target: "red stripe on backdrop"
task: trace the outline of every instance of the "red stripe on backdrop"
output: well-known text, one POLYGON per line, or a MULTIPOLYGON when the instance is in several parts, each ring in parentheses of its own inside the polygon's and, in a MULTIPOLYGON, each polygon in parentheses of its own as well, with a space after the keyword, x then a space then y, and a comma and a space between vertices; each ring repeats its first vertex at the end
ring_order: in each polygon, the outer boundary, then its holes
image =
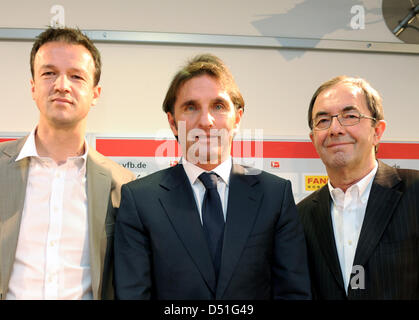
POLYGON ((319 157, 312 143, 310 142, 296 142, 274 141, 264 141, 263 148, 263 154, 265 158, 319 158, 319 157))
MULTIPOLYGON (((181 154, 179 146, 175 140, 132 139, 106 139, 98 138, 96 141, 96 149, 103 154, 107 156, 134 157, 152 157, 156 155, 156 150, 160 147, 161 154, 159 156, 179 157, 181 154)), ((244 155, 244 157, 261 157, 260 150, 263 145, 263 157, 268 158, 319 158, 311 142, 266 141, 262 143, 253 141, 234 141, 233 148, 233 156, 238 157, 244 155)), ((381 143, 379 149, 378 158, 385 159, 419 159, 419 143, 381 143)), ((15 140, 17 138, 0 138, 0 142, 15 140)))
POLYGON ((383 159, 419 159, 419 143, 380 143, 378 152, 377 157, 383 159))
MULTIPOLYGON (((107 156, 124 157, 145 157, 164 156, 177 157, 181 155, 180 148, 175 140, 132 139, 106 139, 98 138, 96 141, 96 149, 103 154, 107 156)), ((234 141, 233 146, 233 156, 275 158, 319 158, 311 142, 273 141, 265 141, 261 142, 249 141, 234 141), (263 146, 263 154, 260 152, 263 146)), ((378 158, 385 159, 419 159, 419 143, 381 143, 379 149, 378 158)))
POLYGON ((165 156, 176 157, 180 155, 178 143, 174 140, 163 140, 141 139, 96 139, 96 150, 106 156, 125 157, 123 156, 134 157, 153 157, 156 155, 156 151, 159 147, 163 152, 160 156, 165 156))

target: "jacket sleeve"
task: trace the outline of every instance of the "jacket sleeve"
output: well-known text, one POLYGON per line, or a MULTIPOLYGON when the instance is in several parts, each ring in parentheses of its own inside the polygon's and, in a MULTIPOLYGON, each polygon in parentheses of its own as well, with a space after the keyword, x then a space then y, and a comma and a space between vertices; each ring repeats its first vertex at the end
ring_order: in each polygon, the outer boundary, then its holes
POLYGON ((303 228, 300 222, 293 196, 290 181, 287 181, 284 189, 281 210, 276 226, 275 232, 274 253, 274 258, 272 270, 273 282, 273 299, 311 299, 311 294, 310 281, 307 260, 307 254, 303 228))
POLYGON ((139 213, 136 207, 136 202, 135 195, 132 191, 129 185, 123 185, 121 192, 121 201, 116 220, 115 231, 114 256, 115 256, 115 287, 116 299, 141 300, 146 300, 151 298, 151 287, 152 285, 150 261, 151 256, 150 241, 148 234, 139 216, 139 213))

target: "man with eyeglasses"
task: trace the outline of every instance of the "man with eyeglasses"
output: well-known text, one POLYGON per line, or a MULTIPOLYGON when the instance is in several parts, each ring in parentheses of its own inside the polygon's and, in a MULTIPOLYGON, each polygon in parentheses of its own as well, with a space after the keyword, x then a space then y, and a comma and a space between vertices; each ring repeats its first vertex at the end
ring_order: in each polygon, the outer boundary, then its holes
POLYGON ((377 148, 386 127, 383 114, 381 99, 378 93, 364 79, 341 76, 332 79, 321 85, 314 94, 310 103, 308 114, 310 137, 320 157, 325 165, 329 178, 328 184, 301 201, 297 206, 305 230, 313 295, 313 299, 419 299, 419 249, 418 245, 419 225, 417 204, 419 197, 419 172, 415 170, 395 169, 376 159, 377 148))

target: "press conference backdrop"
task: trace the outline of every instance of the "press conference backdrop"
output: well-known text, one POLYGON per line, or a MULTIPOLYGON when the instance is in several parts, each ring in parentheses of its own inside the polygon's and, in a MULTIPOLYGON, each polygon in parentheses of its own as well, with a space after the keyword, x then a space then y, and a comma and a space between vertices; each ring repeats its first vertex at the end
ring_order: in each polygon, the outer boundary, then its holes
POLYGON ((187 0, 133 1, 65 0, 61 1, 1 0, 0 5, 0 88, 2 96, 0 126, 0 132, 29 132, 38 120, 38 111, 31 98, 30 85, 29 55, 33 39, 22 39, 9 31, 23 30, 24 38, 33 31, 40 31, 53 21, 88 31, 97 31, 94 38, 102 54, 103 64, 101 83, 102 95, 98 103, 90 112, 87 127, 88 133, 103 133, 115 136, 155 136, 168 127, 166 116, 160 108, 171 78, 187 59, 198 53, 210 52, 222 58, 231 69, 246 101, 246 105, 241 130, 263 130, 264 136, 279 136, 291 139, 307 139, 309 130, 306 121, 308 103, 314 91, 322 82, 340 74, 365 77, 383 95, 385 115, 388 126, 383 138, 392 141, 417 141, 419 137, 418 118, 419 49, 417 45, 405 45, 387 29, 381 11, 381 0, 285 0, 281 1, 263 0, 235 0, 191 1, 187 0))
POLYGON ((101 53, 103 62, 101 82, 102 93, 97 105, 93 107, 88 117, 87 130, 89 143, 102 152, 128 167, 141 176, 176 162, 179 154, 172 157, 155 157, 156 140, 173 139, 161 105, 173 75, 191 57, 200 53, 212 53, 223 59, 230 68, 244 97, 246 104, 240 133, 247 141, 263 141, 264 152, 263 156, 244 156, 245 164, 264 164, 262 168, 292 180, 296 201, 326 181, 324 169, 308 139, 307 110, 312 94, 321 83, 335 76, 343 74, 364 77, 382 94, 387 128, 383 138, 390 145, 382 144, 381 151, 389 150, 384 159, 390 164, 402 167, 418 168, 419 114, 419 45, 404 44, 386 27, 381 10, 381 0, 259 0, 233 0, 193 1, 187 0, 133 1, 65 0, 61 1, 2 0, 0 4, 0 89, 2 100, 0 108, 0 132, 3 138, 21 136, 34 128, 40 115, 31 97, 29 55, 34 37, 50 24, 78 27, 92 37, 101 53), (122 145, 128 145, 123 154, 119 151, 122 145))

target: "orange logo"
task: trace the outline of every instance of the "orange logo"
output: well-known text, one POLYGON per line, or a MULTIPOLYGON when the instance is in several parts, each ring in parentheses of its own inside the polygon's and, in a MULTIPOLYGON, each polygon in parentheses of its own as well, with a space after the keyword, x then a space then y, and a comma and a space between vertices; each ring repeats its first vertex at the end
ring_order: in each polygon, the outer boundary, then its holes
POLYGON ((328 176, 305 176, 305 190, 308 191, 314 191, 319 189, 325 185, 328 181, 328 176))

